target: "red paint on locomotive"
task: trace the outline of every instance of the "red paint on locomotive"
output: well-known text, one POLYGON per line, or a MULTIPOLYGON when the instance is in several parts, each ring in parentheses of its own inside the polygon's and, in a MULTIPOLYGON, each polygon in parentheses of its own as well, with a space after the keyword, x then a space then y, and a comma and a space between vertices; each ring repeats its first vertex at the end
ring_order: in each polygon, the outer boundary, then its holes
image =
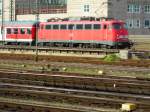
POLYGON ((110 21, 101 21, 103 22, 97 21, 74 21, 56 22, 50 22, 40 23, 39 28, 38 37, 38 41, 41 42, 63 42, 82 43, 92 43, 108 45, 113 46, 120 45, 120 46, 124 44, 127 45, 129 42, 128 37, 128 33, 127 29, 124 28, 125 23, 120 21, 112 20, 110 21))

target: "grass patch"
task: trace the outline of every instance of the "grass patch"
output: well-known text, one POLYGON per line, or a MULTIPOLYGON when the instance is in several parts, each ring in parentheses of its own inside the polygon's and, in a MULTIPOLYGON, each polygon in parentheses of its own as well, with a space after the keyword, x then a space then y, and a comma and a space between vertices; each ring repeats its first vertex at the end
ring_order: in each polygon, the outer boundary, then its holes
POLYGON ((107 62, 109 62, 120 61, 121 60, 120 57, 115 54, 111 54, 106 56, 105 56, 103 60, 107 62))

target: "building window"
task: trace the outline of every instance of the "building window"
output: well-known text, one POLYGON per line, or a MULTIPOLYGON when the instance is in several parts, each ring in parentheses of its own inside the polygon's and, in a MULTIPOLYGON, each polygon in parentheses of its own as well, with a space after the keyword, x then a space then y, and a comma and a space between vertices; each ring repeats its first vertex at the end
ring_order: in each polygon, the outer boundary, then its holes
POLYGON ((128 4, 128 13, 140 13, 140 8, 141 10, 140 5, 136 4, 128 4))
POLYGON ((140 28, 140 19, 128 19, 127 22, 127 28, 131 29, 134 28, 140 28))
POLYGON ((133 20, 132 19, 128 19, 127 22, 127 28, 132 29, 133 27, 133 20))
POLYGON ((128 7, 128 12, 131 13, 133 12, 133 5, 129 4, 128 7))
POLYGON ((150 20, 145 20, 144 23, 144 27, 146 28, 150 28, 150 20))
POLYGON ((144 12, 146 13, 150 13, 150 5, 145 5, 144 8, 144 12))
POLYGON ((135 19, 134 22, 134 28, 140 28, 140 20, 139 19, 135 19))
POLYGON ((84 12, 90 12, 90 6, 88 5, 84 5, 84 12))
POLYGON ((140 5, 134 5, 134 13, 140 13, 140 5))
POLYGON ((67 13, 67 0, 37 0, 39 2, 37 3, 36 4, 36 0, 19 0, 15 0, 15 6, 16 14, 19 15, 32 14, 36 14, 37 10, 39 14, 56 14, 63 13, 67 13))

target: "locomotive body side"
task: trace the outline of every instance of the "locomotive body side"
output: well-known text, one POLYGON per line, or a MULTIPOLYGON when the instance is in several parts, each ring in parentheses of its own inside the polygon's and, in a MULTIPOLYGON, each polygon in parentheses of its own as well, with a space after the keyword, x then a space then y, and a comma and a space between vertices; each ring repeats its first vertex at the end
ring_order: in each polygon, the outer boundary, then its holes
POLYGON ((112 21, 101 21, 103 22, 95 21, 76 21, 54 22, 50 22, 40 23, 39 27, 38 36, 38 42, 41 43, 54 43, 71 44, 69 43, 76 44, 92 44, 108 46, 112 47, 128 45, 129 41, 127 37, 128 37, 128 33, 126 29, 123 26, 124 23, 119 21, 114 21, 114 20, 112 21))

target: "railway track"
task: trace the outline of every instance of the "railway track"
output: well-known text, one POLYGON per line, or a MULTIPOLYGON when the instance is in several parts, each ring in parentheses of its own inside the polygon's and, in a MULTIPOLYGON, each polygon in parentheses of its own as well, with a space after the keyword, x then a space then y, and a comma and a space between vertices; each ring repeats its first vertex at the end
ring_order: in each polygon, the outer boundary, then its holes
POLYGON ((26 73, 10 72, 6 72, 2 71, 1 73, 0 71, 0 80, 1 82, 10 83, 26 84, 31 85, 36 85, 50 87, 48 86, 61 87, 77 89, 90 90, 91 90, 117 92, 128 93, 145 94, 149 95, 150 93, 150 81, 148 80, 140 80, 133 78, 128 78, 122 77, 124 78, 118 77, 120 78, 113 76, 115 77, 109 76, 95 77, 85 76, 81 76, 81 74, 68 74, 66 75, 58 73, 45 74, 31 73, 26 73))
MULTIPOLYGON (((150 97, 150 96, 146 95, 138 95, 134 94, 120 93, 113 92, 97 91, 82 90, 78 89, 68 89, 52 87, 36 86, 30 85, 14 84, 4 83, 0 83, 1 93, 0 92, 1 96, 11 95, 10 96, 21 97, 15 94, 22 91, 24 93, 20 93, 24 95, 24 94, 29 93, 30 93, 33 98, 35 94, 32 96, 32 91, 33 93, 37 93, 39 96, 37 97, 44 97, 48 94, 50 95, 49 98, 54 95, 63 95, 67 97, 68 95, 72 95, 77 96, 77 95, 81 97, 82 95, 82 97, 87 96, 84 98, 90 98, 94 97, 98 99, 98 97, 109 99, 110 98, 113 102, 116 99, 123 102, 136 102, 140 103, 144 102, 146 105, 150 105, 149 103, 150 97), (6 92, 6 95, 5 94, 6 92), (127 101, 124 101, 125 100, 127 101)), ((49 100, 45 98, 44 100, 49 100)))
MULTIPOLYGON (((86 107, 80 106, 76 106, 61 104, 56 103, 56 104, 48 102, 42 102, 38 101, 26 100, 6 98, 0 98, 0 107, 2 110, 2 112, 15 112, 13 111, 18 112, 85 112, 89 111, 96 112, 105 112, 105 110, 98 110, 86 107)), ((110 109, 110 112, 117 112, 115 111, 111 111, 110 109)))
POLYGON ((33 46, 32 47, 30 46, 0 46, 0 50, 1 52, 14 53, 32 54, 35 54, 36 51, 38 51, 38 54, 41 55, 60 54, 58 55, 63 54, 61 55, 65 54, 64 55, 68 54, 69 56, 69 54, 72 55, 77 55, 75 56, 80 55, 80 56, 82 55, 86 55, 84 56, 88 55, 90 58, 90 54, 91 56, 94 55, 92 56, 98 55, 98 56, 103 54, 104 55, 115 53, 119 53, 119 49, 96 49, 92 48, 94 49, 86 48, 67 48, 63 47, 65 48, 61 47, 63 48, 51 47, 52 48, 46 47, 39 47, 37 48, 33 46))
MULTIPOLYGON (((119 53, 121 52, 119 51, 123 49, 101 49, 91 48, 93 49, 85 48, 69 48, 61 47, 63 48, 53 47, 50 48, 46 47, 39 47, 37 48, 33 46, 0 46, 0 52, 2 53, 19 54, 29 54, 34 55, 32 54, 36 55, 34 54, 41 55, 48 55, 65 56, 88 57, 103 57, 109 54, 119 53)), ((149 59, 150 57, 150 50, 142 50, 128 49, 130 55, 133 56, 140 58, 145 58, 149 59)))
POLYGON ((135 103, 137 106, 137 112, 143 111, 147 112, 150 111, 150 95, 149 97, 150 91, 150 84, 149 80, 140 79, 126 77, 122 78, 123 77, 105 76, 100 77, 94 76, 81 76, 81 74, 67 74, 54 72, 47 74, 41 74, 32 72, 32 73, 26 71, 18 72, 14 70, 13 71, 1 70, 0 73, 0 97, 0 109, 8 111, 14 110, 15 111, 22 110, 23 112, 27 111, 38 112, 42 111, 43 112, 52 112, 50 111, 57 112, 70 112, 68 111, 75 112, 89 112, 87 111, 94 112, 119 112, 122 103, 130 102, 131 103, 135 103), (115 110, 109 109, 105 108, 112 108, 115 110), (57 106, 61 104, 64 106, 57 106), (98 107, 105 107, 103 109, 98 107), (88 107, 88 109, 84 107, 88 107))
POLYGON ((94 107, 92 108, 98 109, 98 107, 108 108, 120 109, 120 105, 123 103, 127 102, 131 102, 137 104, 139 109, 148 109, 150 105, 150 98, 149 96, 128 94, 117 93, 109 92, 104 92, 88 91, 71 89, 55 88, 48 87, 34 86, 21 85, 11 84, 2 84, 1 82, 1 87, 3 87, 3 89, 1 89, 1 97, 6 97, 20 99, 24 99, 22 100, 29 99, 35 101, 41 100, 39 101, 44 102, 48 102, 55 103, 55 102, 64 104, 81 105, 85 107, 94 107))

